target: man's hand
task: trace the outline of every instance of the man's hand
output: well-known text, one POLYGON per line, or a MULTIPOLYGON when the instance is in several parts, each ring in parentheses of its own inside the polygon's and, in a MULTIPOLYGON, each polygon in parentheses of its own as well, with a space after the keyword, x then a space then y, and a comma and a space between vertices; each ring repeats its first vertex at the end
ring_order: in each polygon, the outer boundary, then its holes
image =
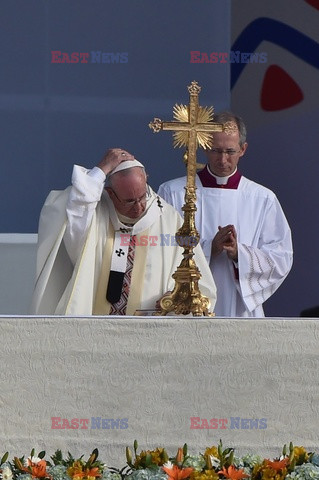
POLYGON ((224 227, 219 226, 218 231, 214 238, 212 242, 212 256, 215 257, 224 251, 226 251, 229 258, 237 263, 238 259, 237 234, 234 225, 228 225, 224 227))
POLYGON ((131 160, 130 161, 134 160, 134 156, 128 152, 122 149, 118 148, 113 148, 108 150, 107 150, 99 164, 97 166, 107 175, 121 163, 125 161, 131 160))

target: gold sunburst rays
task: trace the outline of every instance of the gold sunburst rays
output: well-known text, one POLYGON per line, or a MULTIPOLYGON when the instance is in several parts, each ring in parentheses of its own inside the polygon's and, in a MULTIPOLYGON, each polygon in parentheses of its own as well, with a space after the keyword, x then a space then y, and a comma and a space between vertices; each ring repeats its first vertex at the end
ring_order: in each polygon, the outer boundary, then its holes
MULTIPOLYGON (((175 104, 173 108, 173 112, 174 120, 184 123, 189 123, 189 110, 188 106, 175 104)), ((198 106, 198 112, 197 123, 207 123, 213 121, 214 111, 213 107, 202 107, 198 106)), ((173 133, 173 144, 174 148, 179 147, 187 146, 189 133, 188 131, 177 131, 173 133)), ((197 147, 199 146, 205 149, 207 148, 211 148, 212 144, 212 134, 209 132, 197 132, 197 147)))

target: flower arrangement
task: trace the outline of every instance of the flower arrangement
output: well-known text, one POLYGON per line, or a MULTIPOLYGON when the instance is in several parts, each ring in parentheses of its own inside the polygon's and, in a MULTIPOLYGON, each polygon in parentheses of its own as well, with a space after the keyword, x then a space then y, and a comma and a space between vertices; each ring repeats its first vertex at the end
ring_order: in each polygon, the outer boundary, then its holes
POLYGON ((134 458, 130 448, 126 447, 126 457, 127 463, 122 469, 110 468, 104 463, 98 460, 98 449, 93 450, 87 461, 83 457, 75 458, 69 453, 65 459, 59 449, 46 461, 44 450, 36 456, 33 449, 29 457, 14 457, 12 461, 8 461, 9 453, 4 454, 0 462, 0 480, 7 480, 148 480, 240 480, 244 479, 253 480, 319 480, 319 455, 307 452, 302 446, 298 447, 290 443, 289 447, 284 446, 281 455, 277 458, 270 460, 257 455, 248 454, 240 457, 236 456, 233 448, 223 448, 221 440, 218 445, 206 448, 204 452, 197 455, 188 455, 188 447, 178 448, 176 456, 170 457, 164 448, 157 448, 153 450, 143 450, 138 454, 138 444, 136 440, 133 447, 134 451, 134 458))
POLYGON ((237 457, 233 448, 223 448, 222 441, 216 446, 208 447, 204 452, 194 456, 188 454, 188 449, 186 443, 183 448, 178 448, 176 456, 170 458, 164 448, 158 448, 154 450, 143 451, 137 454, 138 442, 134 441, 134 461, 131 450, 127 447, 126 451, 127 463, 131 470, 127 480, 181 480, 185 479, 194 480, 240 480, 244 479, 255 480, 319 480, 319 455, 309 453, 302 447, 297 447, 290 443, 289 448, 285 445, 280 457, 272 460, 249 454, 241 457, 237 457))

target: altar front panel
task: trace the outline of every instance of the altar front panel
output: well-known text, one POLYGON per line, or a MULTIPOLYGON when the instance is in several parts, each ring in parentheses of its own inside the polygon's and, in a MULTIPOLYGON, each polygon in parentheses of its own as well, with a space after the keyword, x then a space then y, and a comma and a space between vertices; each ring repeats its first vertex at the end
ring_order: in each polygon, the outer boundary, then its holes
POLYGON ((51 454, 58 448, 76 455, 89 454, 95 447, 99 448, 101 458, 110 466, 125 466, 125 448, 137 439, 142 449, 165 445, 170 455, 176 454, 176 448, 188 442, 190 453, 197 453, 223 439, 223 445, 234 446, 239 453, 254 452, 270 456, 280 454, 283 444, 292 441, 313 451, 318 447, 319 353, 319 321, 314 319, 251 319, 147 317, 15 317, 1 316, 1 346, 0 352, 1 382, 0 444, 2 450, 18 456, 28 455, 33 447, 51 454))

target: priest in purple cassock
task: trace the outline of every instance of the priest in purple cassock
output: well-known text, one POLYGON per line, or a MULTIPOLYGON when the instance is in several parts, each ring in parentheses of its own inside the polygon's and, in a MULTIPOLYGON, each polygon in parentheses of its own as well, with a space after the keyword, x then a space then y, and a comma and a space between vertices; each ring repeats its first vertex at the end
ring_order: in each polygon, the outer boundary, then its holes
MULTIPOLYGON (((196 225, 201 237, 201 245, 215 280, 217 291, 215 310, 216 316, 237 317, 264 317, 263 303, 277 290, 288 274, 292 266, 293 250, 290 228, 277 197, 271 190, 244 177, 237 168, 240 158, 244 155, 248 145, 246 141, 246 128, 241 118, 230 112, 224 112, 214 116, 214 122, 219 123, 233 122, 236 127, 232 133, 218 132, 214 133, 213 146, 207 153, 208 164, 196 175, 197 197, 196 225)), ((181 212, 184 201, 186 178, 182 177, 164 183, 160 186, 158 194, 181 212)))

